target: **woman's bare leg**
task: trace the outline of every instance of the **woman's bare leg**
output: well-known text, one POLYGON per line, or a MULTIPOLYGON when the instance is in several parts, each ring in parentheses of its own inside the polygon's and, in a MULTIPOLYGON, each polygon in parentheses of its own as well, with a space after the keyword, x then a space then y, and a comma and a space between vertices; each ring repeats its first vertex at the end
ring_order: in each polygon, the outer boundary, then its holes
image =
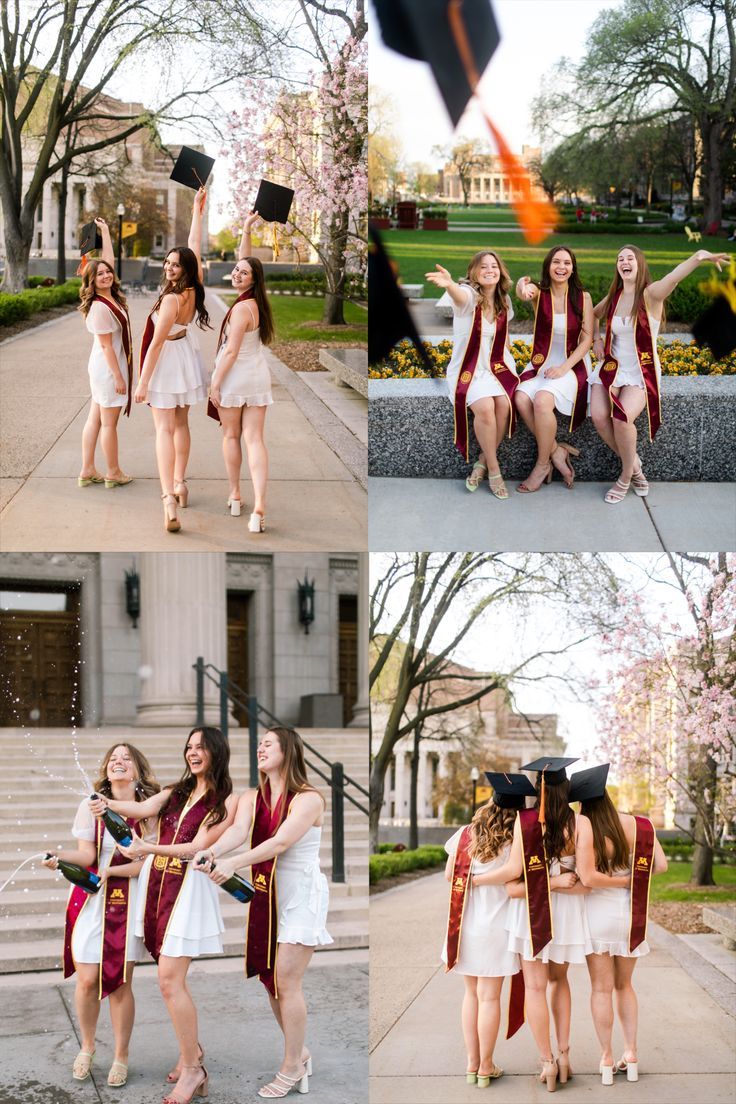
POLYGON ((251 480, 254 488, 254 503, 253 512, 258 513, 265 516, 265 505, 268 476, 268 455, 263 436, 267 406, 253 406, 244 408, 243 417, 243 432, 251 480))
POLYGON ((95 466, 95 455, 101 424, 99 405, 92 399, 82 435, 82 464, 80 472, 80 478, 89 478, 97 474, 95 466))
POLYGON ((278 943, 276 966, 278 981, 278 1015, 274 1012, 284 1035, 284 1056, 280 1071, 290 1077, 302 1076, 303 1068, 303 1057, 307 1018, 307 1011, 302 986, 302 980, 315 948, 298 944, 278 943))
POLYGON ((191 439, 188 418, 189 406, 175 407, 175 423, 173 436, 174 452, 174 482, 180 483, 185 481, 191 446, 191 439))
POLYGON ((95 1049, 95 1034, 99 1016, 100 1002, 98 997, 99 985, 99 968, 97 964, 85 963, 78 963, 76 969, 75 1005, 79 1024, 81 1040, 81 1049, 91 1054, 95 1049))
POLYGON ((108 479, 114 479, 123 475, 119 466, 117 429, 122 407, 114 407, 106 408, 100 407, 100 414, 101 427, 100 432, 100 442, 107 466, 106 475, 108 479))
MULTIPOLYGON (((611 406, 610 401, 603 386, 595 383, 590 389, 590 414, 597 432, 606 445, 618 456, 618 449, 613 430, 613 420, 611 414, 611 406)), ((617 396, 619 389, 612 389, 612 393, 617 396)))
POLYGON ((486 463, 490 475, 499 474, 499 466, 496 453, 498 438, 496 419, 496 408, 492 398, 484 398, 476 401, 471 406, 474 418, 474 431, 486 463))
POLYGON ((534 407, 532 399, 523 391, 517 390, 514 395, 514 399, 517 410, 523 421, 532 434, 536 439, 536 434, 534 416, 534 407))
POLYGON ((166 495, 173 495, 174 491, 175 471, 175 445, 174 441, 176 422, 176 409, 160 409, 152 407, 153 416, 156 433, 156 456, 162 493, 166 495))
POLYGON ((128 962, 127 967, 127 981, 110 995, 110 1016, 112 1024, 115 1046, 114 1060, 123 1064, 128 1065, 129 1044, 134 1024, 135 1012, 135 1004, 132 987, 132 977, 135 963, 128 962))
POLYGON ((550 1061, 553 1057, 550 1042, 550 1021, 546 995, 548 980, 548 965, 540 961, 530 961, 522 960, 526 997, 526 1017, 541 1058, 550 1061))
POLYGON ((494 1068, 494 1051, 497 1039, 500 1022, 500 997, 503 981, 503 977, 479 977, 477 987, 478 1007, 477 1030, 480 1052, 480 1061, 477 1068, 479 1076, 488 1076, 494 1068))
POLYGON ((242 456, 241 435, 243 431, 243 412, 245 408, 227 408, 221 407, 219 411, 222 427, 223 438, 222 443, 223 455, 229 486, 229 497, 240 500, 241 496, 240 487, 240 482, 242 463, 242 456))
POLYGON ((554 1022, 558 1048, 559 1052, 569 1050, 570 1041, 571 996, 568 978, 568 963, 561 964, 549 962, 550 1005, 554 1022))
POLYGON ((632 983, 632 975, 637 962, 637 958, 614 956, 614 980, 617 1012, 622 1029, 624 1040, 624 1057, 630 1061, 637 1061, 638 1002, 632 983))
POLYGON ((158 964, 158 974, 159 986, 178 1040, 180 1050, 181 1074, 176 1086, 181 1095, 191 1094, 202 1081, 201 1074, 193 1068, 200 1064, 199 1052, 197 1011, 185 978, 192 958, 184 957, 172 957, 161 955, 158 964))
POLYGON ((557 429, 557 420, 555 414, 555 401, 554 396, 550 391, 540 390, 534 397, 534 414, 535 434, 537 443, 538 463, 545 466, 549 463, 552 452, 554 448, 557 429))
POLYGON ((477 987, 479 978, 469 975, 463 975, 464 987, 464 993, 461 1014, 461 1022, 467 1057, 467 1072, 477 1072, 480 1060, 480 1044, 478 1034, 478 998, 477 987))
POLYGON ((612 1041, 613 1017, 614 960, 609 954, 589 954, 586 959, 591 982, 591 995, 590 999, 591 1013, 595 1030, 601 1047, 601 1061, 603 1065, 613 1065, 612 1041))
POLYGON ((619 400, 627 415, 627 422, 613 420, 613 431, 616 443, 616 450, 621 459, 622 469, 620 478, 622 483, 629 483, 636 466, 636 456, 637 432, 635 420, 646 404, 646 393, 643 388, 628 386, 620 388, 619 400))

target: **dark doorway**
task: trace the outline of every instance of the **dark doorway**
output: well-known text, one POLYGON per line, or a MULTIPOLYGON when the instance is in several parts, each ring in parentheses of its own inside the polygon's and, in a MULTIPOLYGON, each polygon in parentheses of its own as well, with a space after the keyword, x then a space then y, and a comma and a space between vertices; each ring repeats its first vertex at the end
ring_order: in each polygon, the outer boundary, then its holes
MULTIPOLYGON (((248 645, 251 592, 230 591, 227 595, 227 668, 229 678, 236 683, 237 687, 247 695, 249 687, 249 650, 248 645)), ((248 726, 247 710, 238 704, 233 709, 233 715, 241 726, 248 726)))
POLYGON ((357 699, 358 659, 358 601, 356 595, 339 595, 339 691, 342 695, 343 703, 343 725, 348 725, 352 719, 354 706, 357 699))

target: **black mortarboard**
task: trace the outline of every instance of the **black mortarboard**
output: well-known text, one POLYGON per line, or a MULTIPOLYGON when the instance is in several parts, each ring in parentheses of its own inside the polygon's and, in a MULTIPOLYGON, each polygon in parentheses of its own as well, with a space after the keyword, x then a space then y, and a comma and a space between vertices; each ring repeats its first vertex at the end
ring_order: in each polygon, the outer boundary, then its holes
POLYGON ((370 243, 368 257, 368 356, 369 364, 374 364, 384 359, 401 339, 406 338, 412 341, 426 366, 430 368, 426 354, 389 260, 377 231, 369 226, 370 243))
POLYGON ((100 230, 94 221, 82 227, 80 234, 79 240, 80 244, 80 251, 83 256, 91 251, 102 247, 102 236, 100 230))
POLYGON ((169 178, 196 191, 201 186, 205 186, 216 160, 202 152, 183 145, 182 146, 169 178))
POLYGON ((579 801, 583 802, 596 799, 604 796, 610 764, 607 763, 574 773, 570 780, 570 788, 568 798, 568 802, 579 801))
POLYGON ((509 808, 522 809, 525 805, 525 797, 535 797, 535 788, 526 775, 515 773, 511 774, 502 772, 491 772, 485 771, 486 777, 494 792, 493 800, 496 805, 502 808, 509 808))
POLYGON ((565 768, 578 760, 579 757, 550 757, 539 758, 528 764, 522 766, 521 769, 527 771, 533 771, 544 774, 545 782, 553 785, 563 783, 567 778, 565 768))
POLYGON ((260 183, 253 209, 265 221, 270 222, 287 223, 294 195, 294 190, 284 186, 263 179, 260 183))
POLYGON ((428 62, 454 126, 458 123, 474 91, 468 78, 468 67, 476 78, 481 77, 499 42, 499 35, 490 0, 464 0, 454 17, 448 0, 373 0, 383 40, 386 46, 406 56, 428 62), (462 45, 458 47, 452 18, 459 20, 462 45), (466 46, 472 56, 463 58, 463 52, 466 46))
POLYGON ((717 360, 727 356, 736 349, 736 315, 725 295, 719 294, 715 300, 697 320, 693 325, 692 332, 697 344, 708 346, 717 360))

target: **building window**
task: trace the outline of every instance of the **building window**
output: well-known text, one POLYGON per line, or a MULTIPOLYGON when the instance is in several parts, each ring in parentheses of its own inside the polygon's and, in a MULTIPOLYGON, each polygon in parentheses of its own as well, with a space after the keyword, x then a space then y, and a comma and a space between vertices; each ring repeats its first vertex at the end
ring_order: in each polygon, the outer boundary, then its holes
POLYGON ((164 246, 164 241, 163 234, 159 233, 154 235, 154 239, 153 246, 154 250, 163 250, 164 246))
POLYGON ((165 195, 162 193, 157 193, 156 198, 156 202, 157 206, 163 206, 165 201, 165 195))
POLYGON ((42 221, 42 204, 38 204, 36 211, 36 221, 41 224, 42 221))

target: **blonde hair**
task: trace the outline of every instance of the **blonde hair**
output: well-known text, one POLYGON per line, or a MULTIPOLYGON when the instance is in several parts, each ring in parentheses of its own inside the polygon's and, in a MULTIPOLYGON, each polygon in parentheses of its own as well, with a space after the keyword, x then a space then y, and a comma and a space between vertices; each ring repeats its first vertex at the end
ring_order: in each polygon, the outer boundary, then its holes
POLYGON ((471 822, 471 841, 469 851, 471 856, 482 862, 489 862, 498 855, 502 848, 512 841, 517 810, 513 808, 501 808, 491 799, 476 811, 471 822))
POLYGON ((135 795, 134 800, 138 803, 161 791, 161 787, 157 781, 147 758, 140 750, 133 745, 126 742, 117 742, 110 747, 104 755, 99 768, 99 775, 94 784, 94 791, 108 798, 112 797, 112 789, 110 781, 107 776, 107 769, 111 758, 117 747, 125 747, 134 762, 137 778, 134 784, 135 795))
MULTIPOLYGON (((301 737, 294 729, 283 726, 277 726, 267 730, 277 737, 284 759, 281 769, 281 773, 285 779, 284 792, 296 794, 306 792, 317 792, 325 804, 325 799, 310 782, 307 775, 304 757, 304 747, 301 737)), ((259 788, 265 798, 265 786, 268 778, 264 772, 259 771, 259 788)))
POLYGON ((483 293, 476 279, 476 273, 484 257, 491 256, 497 262, 500 272, 500 278, 494 289, 493 304, 495 316, 507 310, 509 305, 508 292, 511 286, 511 279, 508 271, 499 256, 493 250, 482 250, 473 255, 468 265, 466 277, 461 279, 458 283, 470 286, 479 298, 483 298, 483 293))
POLYGON ((111 296, 122 308, 127 309, 127 301, 122 291, 121 285, 113 267, 106 261, 100 258, 87 261, 82 277, 82 283, 79 290, 80 304, 77 309, 86 316, 89 312, 93 301, 97 293, 95 286, 95 278, 100 265, 104 265, 113 274, 113 282, 110 289, 111 296))
MULTIPOLYGON (((645 255, 639 247, 631 245, 623 245, 617 253, 616 268, 613 280, 603 302, 603 319, 607 317, 611 301, 623 286, 623 281, 618 269, 618 259, 624 250, 629 250, 634 253, 637 263, 637 275, 635 283, 634 298, 630 317, 631 323, 635 321, 644 298, 644 290, 652 281, 645 255)), ((663 303, 660 325, 663 328, 665 321, 665 311, 663 303)))

